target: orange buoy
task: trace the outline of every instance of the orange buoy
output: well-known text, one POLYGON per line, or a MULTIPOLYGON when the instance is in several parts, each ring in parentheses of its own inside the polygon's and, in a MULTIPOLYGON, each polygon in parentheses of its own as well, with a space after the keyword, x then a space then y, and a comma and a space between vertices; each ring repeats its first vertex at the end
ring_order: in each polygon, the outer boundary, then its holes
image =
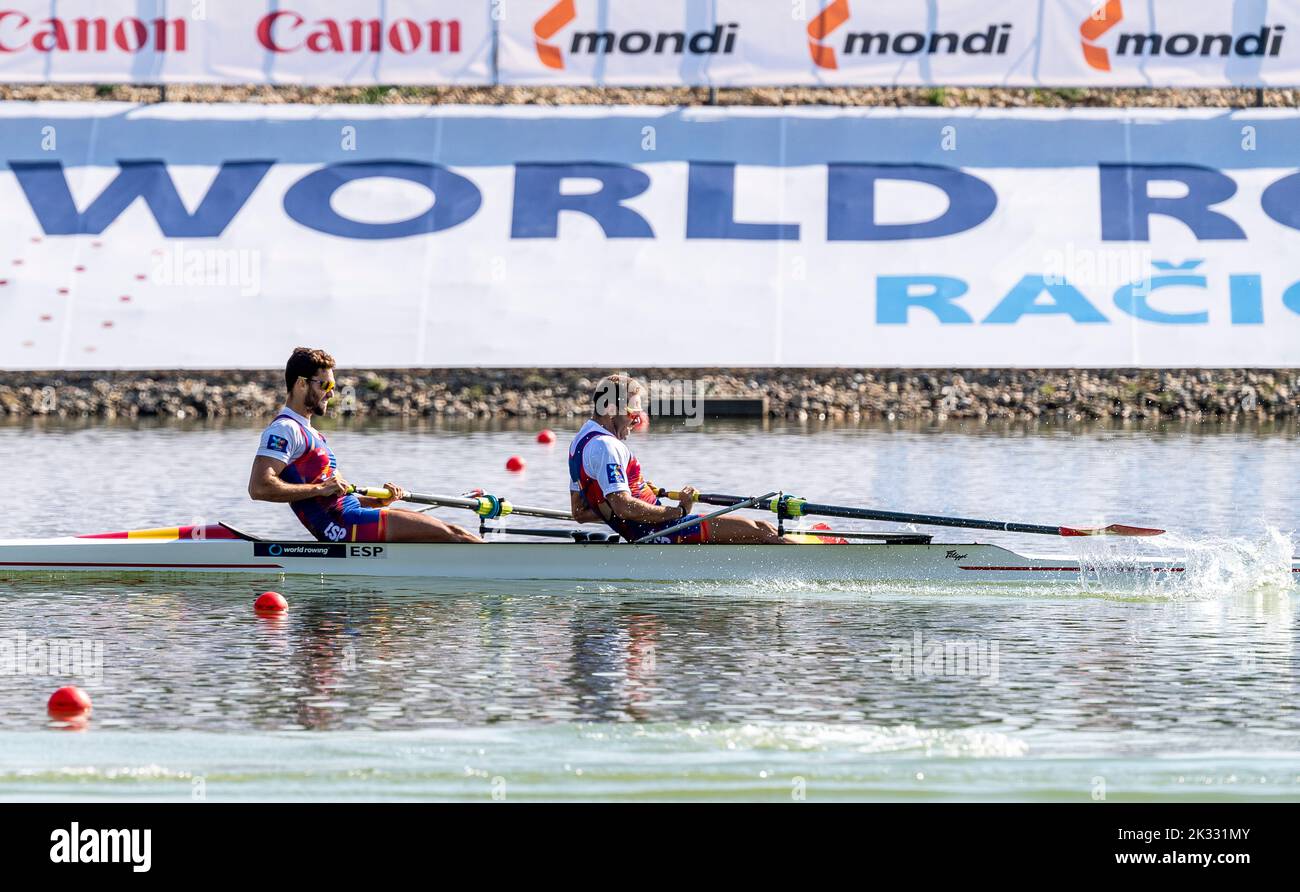
POLYGON ((518 456, 512 456, 508 458, 505 466, 507 471, 514 472, 521 472, 525 470, 526 465, 523 459, 518 456))
POLYGON ((553 445, 556 441, 556 437, 553 431, 549 429, 544 429, 537 434, 536 439, 539 444, 548 445, 553 445))
POLYGON ((277 614, 286 611, 288 606, 285 598, 277 592, 268 591, 259 596, 256 600, 254 606, 255 611, 260 614, 277 614))
POLYGON ((74 686, 65 686, 56 690, 49 699, 47 706, 47 710, 50 716, 57 719, 73 719, 85 716, 91 712, 92 704, 88 695, 81 688, 74 686))

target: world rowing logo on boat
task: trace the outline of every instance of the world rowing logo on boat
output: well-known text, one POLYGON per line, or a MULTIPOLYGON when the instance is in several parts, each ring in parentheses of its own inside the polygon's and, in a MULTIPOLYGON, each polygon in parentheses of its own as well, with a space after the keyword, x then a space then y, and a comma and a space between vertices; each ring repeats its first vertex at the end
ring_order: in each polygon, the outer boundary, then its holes
POLYGON ((319 543, 289 543, 259 542, 254 544, 254 555, 261 557, 286 558, 347 558, 347 547, 341 544, 319 543))

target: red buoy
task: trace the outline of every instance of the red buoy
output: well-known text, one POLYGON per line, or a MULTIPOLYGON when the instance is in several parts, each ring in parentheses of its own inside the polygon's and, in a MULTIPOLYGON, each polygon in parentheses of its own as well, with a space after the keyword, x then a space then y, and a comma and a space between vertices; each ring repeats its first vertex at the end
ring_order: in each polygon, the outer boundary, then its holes
POLYGON ((554 432, 548 429, 544 429, 538 433, 536 439, 539 444, 547 445, 551 445, 555 443, 556 439, 554 432))
POLYGON ((510 456, 506 463, 506 470, 513 472, 520 472, 524 471, 526 465, 523 459, 518 456, 510 456))
POLYGON ((256 612, 260 614, 277 614, 286 611, 288 606, 285 598, 277 592, 268 591, 259 596, 256 600, 254 607, 256 612))
POLYGON ((50 716, 57 719, 75 719, 89 714, 92 709, 92 704, 88 695, 81 688, 74 686, 65 686, 56 690, 49 699, 47 706, 47 710, 50 716))

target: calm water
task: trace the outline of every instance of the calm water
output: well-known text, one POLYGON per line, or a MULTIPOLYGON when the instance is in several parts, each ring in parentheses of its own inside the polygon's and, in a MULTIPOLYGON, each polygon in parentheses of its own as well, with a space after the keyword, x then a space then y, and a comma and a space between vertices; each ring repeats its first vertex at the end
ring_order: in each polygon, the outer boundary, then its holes
MULTIPOLYGON (((824 500, 1042 522, 1127 521, 1168 527, 1214 568, 1176 588, 1136 595, 1079 590, 875 589, 819 585, 621 585, 285 580, 291 611, 280 621, 253 616, 251 583, 199 580, 79 584, 65 579, 0 582, 0 642, 85 638, 102 646, 103 677, 0 674, 0 798, 139 798, 522 799, 546 798, 941 799, 1300 799, 1296 594, 1274 582, 1300 525, 1300 467, 1293 433, 1092 430, 1058 432, 724 427, 710 424, 701 432, 656 428, 636 449, 656 483, 747 493, 779 488, 824 500), (76 733, 49 726, 43 704, 54 686, 78 682, 96 701, 90 726, 76 733)), ((221 519, 258 534, 297 534, 288 508, 250 503, 244 492, 257 431, 244 427, 0 427, 0 469, 15 505, 0 521, 0 537, 55 535, 221 519)), ((346 477, 454 493, 476 486, 531 504, 565 505, 565 450, 534 445, 530 431, 372 427, 330 433, 346 477), (511 453, 530 462, 524 476, 501 469, 511 453)), ((988 536, 1024 550, 1042 543, 988 536)), ((556 425, 563 445, 576 425, 556 425)))

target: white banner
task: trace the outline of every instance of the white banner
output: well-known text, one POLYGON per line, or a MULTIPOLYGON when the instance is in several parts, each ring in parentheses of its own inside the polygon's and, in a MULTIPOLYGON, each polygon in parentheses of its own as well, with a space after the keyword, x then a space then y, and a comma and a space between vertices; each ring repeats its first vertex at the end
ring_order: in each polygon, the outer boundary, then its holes
POLYGON ((289 0, 285 3, 245 0, 0 0, 0 82, 57 83, 66 82, 314 84, 485 84, 493 82, 492 49, 494 34, 490 5, 482 0, 289 0))
POLYGON ((0 82, 341 84, 702 85, 710 86, 815 85, 1196 86, 1300 86, 1300 0, 1039 0, 890 0, 687 0, 675 3, 628 0, 289 0, 0 0, 0 82))
POLYGON ((694 85, 733 86, 784 85, 1228 86, 1300 84, 1300 2, 1293 0, 1251 3, 1226 0, 951 0, 892 0, 705 0, 675 4, 596 0, 506 0, 499 28, 498 80, 518 84, 694 85))
POLYGON ((274 367, 298 344, 324 345, 351 366, 509 366, 1292 367, 1300 364, 1300 175, 1295 171, 1300 119, 1293 110, 1011 111, 542 107, 238 106, 3 103, 0 120, 0 368, 274 367))

